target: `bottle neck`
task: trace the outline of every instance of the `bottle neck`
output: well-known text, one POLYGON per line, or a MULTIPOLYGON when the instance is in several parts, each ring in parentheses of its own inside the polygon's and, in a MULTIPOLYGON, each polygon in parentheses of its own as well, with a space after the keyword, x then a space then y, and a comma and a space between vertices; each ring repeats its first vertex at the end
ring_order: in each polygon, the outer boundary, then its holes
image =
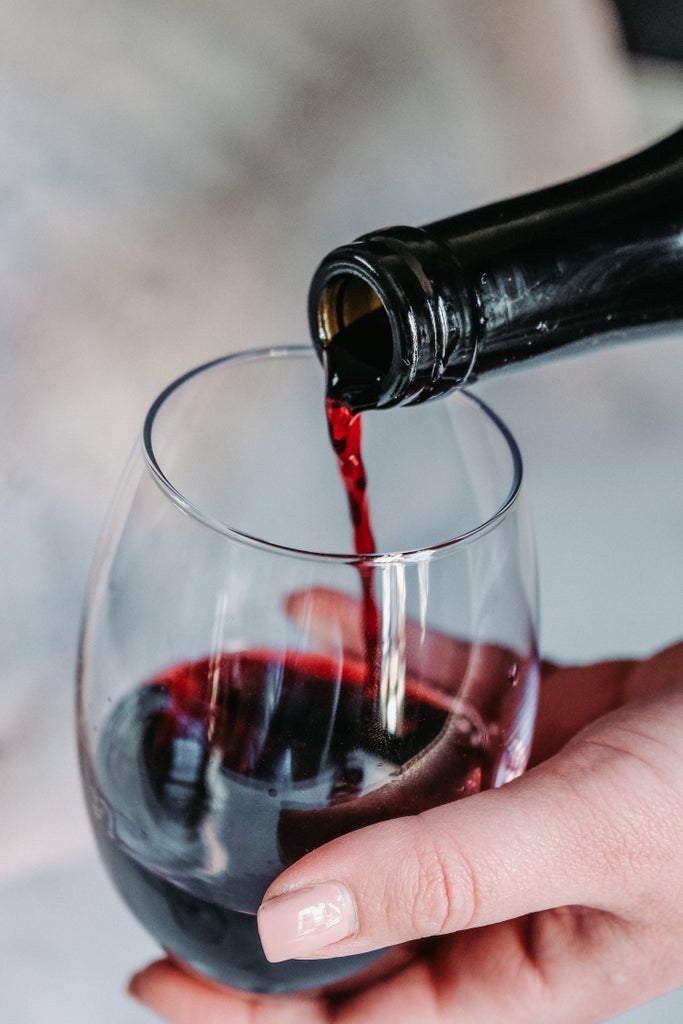
POLYGON ((430 224, 423 229, 395 228, 365 236, 331 253, 319 267, 311 286, 309 310, 314 343, 327 363, 328 391, 357 409, 417 402, 498 368, 597 341, 617 340, 683 317, 683 129, 639 154, 579 179, 430 224))

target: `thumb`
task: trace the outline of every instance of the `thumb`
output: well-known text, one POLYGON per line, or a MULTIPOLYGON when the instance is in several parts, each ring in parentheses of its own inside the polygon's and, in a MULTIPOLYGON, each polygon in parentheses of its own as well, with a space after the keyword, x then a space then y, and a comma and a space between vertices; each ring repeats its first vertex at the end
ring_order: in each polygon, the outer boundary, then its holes
POLYGON ((595 880, 596 862, 604 874, 604 859, 598 852, 590 857, 591 833, 603 832, 596 819, 594 831, 587 823, 585 801, 562 769, 561 755, 505 786, 412 816, 368 826, 316 849, 283 873, 269 889, 257 917, 263 948, 269 960, 349 955, 417 939, 485 925, 564 904, 590 904, 591 898, 604 898, 604 888, 595 880))
POLYGON ((658 900, 666 902, 679 885, 681 801, 683 782, 680 749, 683 738, 683 686, 672 661, 666 660, 667 671, 660 674, 664 692, 626 705, 586 727, 555 756, 507 785, 413 815, 368 826, 317 848, 282 874, 267 891, 257 919, 266 957, 273 960, 350 955, 405 942, 492 924, 559 907, 580 906, 608 912, 611 919, 636 917, 658 900))
MULTIPOLYGON (((414 940, 492 924, 559 907, 580 906, 606 911, 613 917, 626 918, 652 903, 656 878, 662 901, 679 888, 683 722, 680 646, 643 663, 642 680, 630 684, 626 699, 640 696, 585 727, 554 756, 507 785, 415 814, 362 827, 313 850, 278 877, 267 892, 257 918, 265 955, 272 960, 350 955, 414 940)), ((438 787, 437 761, 429 764, 429 789, 438 787)))

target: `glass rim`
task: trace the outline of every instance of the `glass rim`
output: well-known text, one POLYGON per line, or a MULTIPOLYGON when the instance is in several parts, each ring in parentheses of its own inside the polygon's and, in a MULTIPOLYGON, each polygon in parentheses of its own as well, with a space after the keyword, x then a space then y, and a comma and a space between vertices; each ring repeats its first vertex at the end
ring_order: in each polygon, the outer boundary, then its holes
MULTIPOLYGON (((515 438, 505 423, 485 402, 465 388, 458 388, 457 395, 476 406, 494 426, 504 439, 512 458, 512 483, 505 499, 487 519, 463 533, 432 545, 399 551, 361 554, 323 552, 290 546, 248 533, 208 514, 186 497, 165 474, 155 453, 152 436, 157 415, 168 399, 186 383, 218 366, 237 361, 294 357, 318 358, 312 345, 288 345, 243 350, 225 355, 196 366, 174 380, 161 391, 148 410, 144 421, 141 440, 145 462, 156 482, 168 499, 182 511, 206 527, 238 543, 280 555, 331 563, 383 565, 404 562, 419 562, 443 555, 455 548, 469 544, 488 533, 504 519, 515 504, 520 493, 523 477, 523 460, 515 438)), ((386 415, 386 411, 378 410, 377 415, 386 415)))

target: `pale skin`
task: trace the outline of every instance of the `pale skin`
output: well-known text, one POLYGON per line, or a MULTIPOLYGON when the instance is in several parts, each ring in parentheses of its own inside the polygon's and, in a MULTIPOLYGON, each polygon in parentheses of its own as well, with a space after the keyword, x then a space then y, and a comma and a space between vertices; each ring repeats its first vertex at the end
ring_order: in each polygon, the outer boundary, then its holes
MULTIPOLYGON (((641 661, 623 660, 566 668, 545 664, 532 768, 509 785, 413 816, 366 827, 317 849, 285 871, 266 892, 267 901, 317 883, 340 883, 351 894, 358 915, 356 932, 319 951, 316 956, 338 956, 400 944, 373 972, 334 990, 285 997, 255 996, 201 981, 165 959, 151 965, 132 978, 131 993, 171 1024, 405 1024, 419 1020, 425 1024, 596 1024, 683 983, 683 641, 641 661)), ((322 591, 289 612, 317 622, 322 636, 335 597, 322 591)), ((348 647, 360 642, 349 606, 348 647)), ((434 653, 448 661, 448 653, 439 642, 434 653)))

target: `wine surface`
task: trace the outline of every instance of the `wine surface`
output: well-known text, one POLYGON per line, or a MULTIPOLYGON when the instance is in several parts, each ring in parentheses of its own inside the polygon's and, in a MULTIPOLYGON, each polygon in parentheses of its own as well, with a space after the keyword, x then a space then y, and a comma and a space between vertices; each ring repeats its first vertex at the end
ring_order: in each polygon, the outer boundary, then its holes
POLYGON ((340 672, 337 662, 317 654, 288 655, 254 650, 178 665, 127 695, 113 708, 100 739, 95 773, 86 769, 93 822, 100 850, 117 887, 139 920, 167 950, 203 974, 225 983, 260 992, 284 992, 312 987, 345 977, 372 961, 378 954, 331 960, 270 964, 263 958, 254 916, 267 886, 284 868, 310 850, 336 836, 375 821, 413 813, 489 787, 492 759, 482 736, 462 707, 448 711, 418 681, 408 682, 401 734, 389 734, 377 726, 365 664, 349 661, 340 672))

